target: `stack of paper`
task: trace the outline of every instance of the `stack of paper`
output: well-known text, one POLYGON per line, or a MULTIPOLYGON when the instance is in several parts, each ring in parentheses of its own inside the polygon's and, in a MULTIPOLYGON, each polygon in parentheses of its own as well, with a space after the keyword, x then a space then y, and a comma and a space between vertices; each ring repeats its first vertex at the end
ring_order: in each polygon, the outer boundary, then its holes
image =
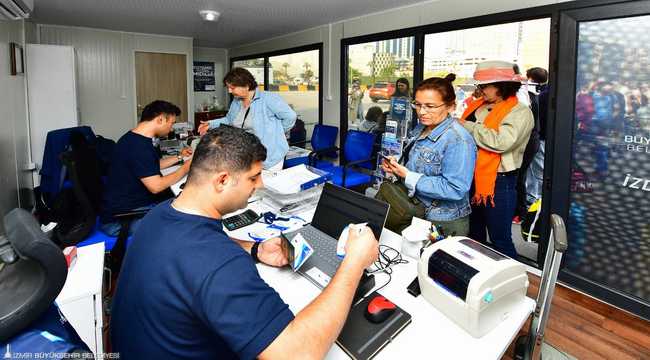
POLYGON ((277 172, 274 177, 264 177, 263 180, 266 188, 276 193, 286 195, 298 193, 301 189, 301 185, 308 182, 319 178, 321 175, 315 173, 311 171, 303 164, 277 172))

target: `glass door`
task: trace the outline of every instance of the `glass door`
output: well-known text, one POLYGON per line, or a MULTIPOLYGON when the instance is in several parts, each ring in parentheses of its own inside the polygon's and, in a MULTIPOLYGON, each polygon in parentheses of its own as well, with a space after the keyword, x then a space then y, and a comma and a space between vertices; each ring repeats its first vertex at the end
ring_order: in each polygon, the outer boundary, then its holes
POLYGON ((555 128, 555 160, 553 166, 552 188, 558 190, 553 193, 551 203, 553 212, 565 215, 569 239, 569 246, 560 278, 572 285, 608 302, 650 320, 650 14, 650 6, 646 0, 633 3, 594 7, 560 14, 560 40, 557 82, 557 112, 555 128), (573 134, 568 137, 559 134, 573 134))

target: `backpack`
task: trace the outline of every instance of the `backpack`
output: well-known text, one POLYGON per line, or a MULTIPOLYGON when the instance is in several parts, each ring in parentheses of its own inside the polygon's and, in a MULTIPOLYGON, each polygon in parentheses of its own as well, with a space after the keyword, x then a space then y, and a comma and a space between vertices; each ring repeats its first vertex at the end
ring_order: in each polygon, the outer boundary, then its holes
POLYGON ((71 143, 70 150, 60 154, 61 160, 66 168, 68 180, 53 202, 51 210, 51 219, 58 224, 54 229, 52 240, 62 248, 76 244, 86 238, 93 230, 101 205, 103 187, 101 179, 101 171, 96 151, 80 134, 71 134, 71 143))

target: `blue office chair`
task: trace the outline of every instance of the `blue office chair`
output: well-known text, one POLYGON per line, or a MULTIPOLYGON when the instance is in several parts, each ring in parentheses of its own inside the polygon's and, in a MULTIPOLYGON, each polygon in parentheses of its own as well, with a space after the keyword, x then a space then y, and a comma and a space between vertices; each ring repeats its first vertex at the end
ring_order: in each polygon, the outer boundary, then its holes
MULTIPOLYGON (((376 134, 353 130, 349 130, 346 136, 343 151, 343 166, 337 166, 333 163, 328 161, 319 160, 317 151, 311 159, 310 165, 314 166, 319 169, 327 171, 332 174, 332 181, 334 184, 348 188, 356 187, 371 183, 372 179, 372 175, 365 173, 369 173, 374 169, 375 163, 373 147, 375 142, 376 134), (367 171, 359 171, 354 169, 364 169, 367 171)), ((333 148, 321 150, 320 153, 331 151, 333 148)))
MULTIPOLYGON (((310 141, 312 149, 312 151, 318 151, 326 149, 334 149, 338 132, 338 128, 334 126, 322 125, 318 124, 314 127, 310 141)), ((284 167, 287 168, 302 164, 309 164, 309 157, 306 156, 285 160, 284 167)), ((321 155, 324 157, 330 157, 332 158, 337 156, 335 151, 331 150, 321 155)), ((290 145, 299 146, 299 144, 293 144, 290 145)))

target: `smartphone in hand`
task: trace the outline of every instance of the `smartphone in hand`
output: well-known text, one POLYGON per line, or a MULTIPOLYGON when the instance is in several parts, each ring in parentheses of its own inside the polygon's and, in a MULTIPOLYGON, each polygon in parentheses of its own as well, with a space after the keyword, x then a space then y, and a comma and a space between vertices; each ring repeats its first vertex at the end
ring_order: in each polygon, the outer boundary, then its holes
POLYGON ((380 156, 385 160, 390 163, 390 162, 394 160, 393 158, 386 155, 382 153, 380 153, 380 156))

